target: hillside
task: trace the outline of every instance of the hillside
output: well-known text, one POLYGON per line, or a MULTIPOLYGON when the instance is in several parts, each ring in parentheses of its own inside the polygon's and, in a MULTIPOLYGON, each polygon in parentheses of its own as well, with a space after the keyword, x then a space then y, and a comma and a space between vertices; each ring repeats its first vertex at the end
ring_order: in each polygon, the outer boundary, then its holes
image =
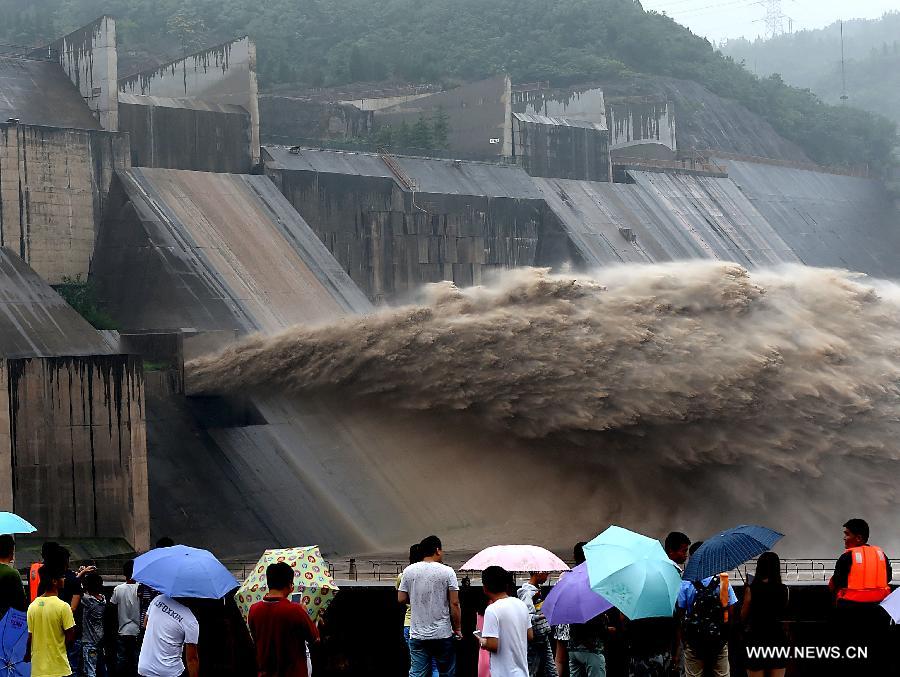
POLYGON ((366 81, 448 82, 476 79, 507 70, 517 81, 550 80, 555 86, 584 81, 618 80, 636 73, 697 81, 718 95, 735 100, 767 119, 779 134, 802 147, 810 159, 827 164, 868 164, 881 169, 891 164, 889 145, 883 141, 896 135, 894 126, 882 118, 843 107, 828 107, 808 92, 786 86, 779 77, 760 79, 667 16, 645 11, 637 0, 308 0, 269 0, 264 3, 247 0, 32 0, 0 0, 0 42, 26 41, 35 45, 106 12, 119 18, 120 42, 136 61, 155 53, 162 58, 247 32, 259 43, 259 72, 264 86, 290 82, 316 86, 366 81))
MULTIPOLYGON (((842 92, 840 24, 836 23, 820 30, 804 31, 767 40, 731 40, 722 46, 723 52, 762 76, 779 73, 788 84, 810 89, 827 102, 839 105, 842 92)), ((852 20, 844 23, 844 47, 846 62, 846 89, 849 105, 884 115, 900 123, 900 12, 892 12, 876 20, 852 20)))

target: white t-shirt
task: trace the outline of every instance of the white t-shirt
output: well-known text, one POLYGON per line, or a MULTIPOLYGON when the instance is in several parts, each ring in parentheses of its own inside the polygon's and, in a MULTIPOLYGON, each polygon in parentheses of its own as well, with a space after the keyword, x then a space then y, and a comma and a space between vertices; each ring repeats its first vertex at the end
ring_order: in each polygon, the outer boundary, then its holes
POLYGON ((410 638, 420 640, 445 639, 453 635, 450 615, 448 595, 449 591, 458 591, 459 587, 456 575, 452 568, 437 562, 426 562, 422 561, 408 566, 402 574, 399 590, 408 594, 411 610, 410 638))
POLYGON ((498 652, 490 654, 490 668, 492 677, 529 677, 527 654, 527 634, 531 624, 529 612, 525 604, 517 598, 508 597, 496 601, 488 606, 485 613, 482 638, 497 638, 499 642, 498 652))
POLYGON ((183 645, 188 644, 197 644, 199 636, 199 624, 192 612, 185 606, 165 595, 160 595, 152 601, 148 612, 146 633, 141 649, 138 668, 138 672, 141 677, 180 677, 186 669, 182 659, 183 645))
POLYGON ((140 607, 137 592, 139 583, 124 583, 116 586, 110 599, 110 604, 116 605, 118 621, 118 634, 124 636, 138 636, 140 629, 140 607))

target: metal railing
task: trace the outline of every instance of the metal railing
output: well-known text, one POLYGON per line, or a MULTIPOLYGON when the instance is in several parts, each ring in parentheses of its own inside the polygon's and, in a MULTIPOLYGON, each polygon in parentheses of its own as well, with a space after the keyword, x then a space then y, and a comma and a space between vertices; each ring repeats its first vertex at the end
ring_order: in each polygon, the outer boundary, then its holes
MULTIPOLYGON (((394 581, 407 565, 407 560, 392 558, 323 558, 323 562, 335 579, 358 581, 394 581)), ((833 571, 837 559, 791 558, 781 560, 782 576, 785 582, 816 585, 827 583, 833 571)), ((131 558, 117 557, 107 559, 73 562, 73 569, 85 564, 96 565, 99 573, 110 580, 121 579, 123 566, 131 558)), ((225 558, 220 561, 241 581, 245 580, 257 564, 259 559, 233 558, 225 558)), ((751 560, 729 573, 731 581, 739 584, 755 573, 756 560, 751 560)), ((894 581, 900 584, 900 566, 894 566, 894 581)), ((449 564, 459 566, 462 560, 449 562, 449 564)))
POLYGON ((707 156, 713 156, 720 159, 749 162, 824 173, 862 178, 869 178, 871 174, 869 165, 850 166, 852 167, 822 165, 810 162, 792 161, 758 156, 746 155, 711 149, 694 151, 707 156))
POLYGON ((636 157, 624 157, 618 156, 612 158, 613 167, 632 168, 666 169, 701 172, 723 176, 727 176, 727 169, 710 159, 697 155, 691 155, 672 160, 657 159, 636 157))

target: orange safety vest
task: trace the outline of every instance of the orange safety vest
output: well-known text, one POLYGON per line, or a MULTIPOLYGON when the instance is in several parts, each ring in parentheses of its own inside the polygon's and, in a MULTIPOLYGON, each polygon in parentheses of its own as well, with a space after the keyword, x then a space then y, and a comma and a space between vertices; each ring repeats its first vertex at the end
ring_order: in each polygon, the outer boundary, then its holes
POLYGON ((719 589, 720 599, 720 603, 725 610, 724 613, 724 621, 727 623, 729 619, 729 603, 730 599, 729 592, 729 576, 726 572, 719 575, 720 583, 719 589))
POLYGON ((39 573, 42 563, 36 562, 31 565, 29 572, 29 583, 30 601, 34 601, 37 597, 40 580, 39 573))
POLYGON ((865 545, 846 550, 851 554, 851 567, 846 588, 840 589, 837 593, 837 599, 845 601, 864 603, 881 603, 891 592, 887 579, 887 564, 885 556, 880 547, 865 545))

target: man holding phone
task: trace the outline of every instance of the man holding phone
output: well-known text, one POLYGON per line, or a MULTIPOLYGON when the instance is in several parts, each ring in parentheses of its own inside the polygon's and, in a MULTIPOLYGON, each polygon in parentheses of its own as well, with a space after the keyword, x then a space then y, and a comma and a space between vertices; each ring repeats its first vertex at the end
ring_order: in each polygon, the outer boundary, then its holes
POLYGON ((513 578, 509 572, 499 566, 490 566, 482 572, 483 589, 490 602, 485 612, 485 619, 482 633, 476 634, 480 647, 491 653, 491 677, 528 677, 528 642, 533 640, 534 636, 529 613, 527 606, 518 598, 509 596, 508 591, 512 586, 513 578))

